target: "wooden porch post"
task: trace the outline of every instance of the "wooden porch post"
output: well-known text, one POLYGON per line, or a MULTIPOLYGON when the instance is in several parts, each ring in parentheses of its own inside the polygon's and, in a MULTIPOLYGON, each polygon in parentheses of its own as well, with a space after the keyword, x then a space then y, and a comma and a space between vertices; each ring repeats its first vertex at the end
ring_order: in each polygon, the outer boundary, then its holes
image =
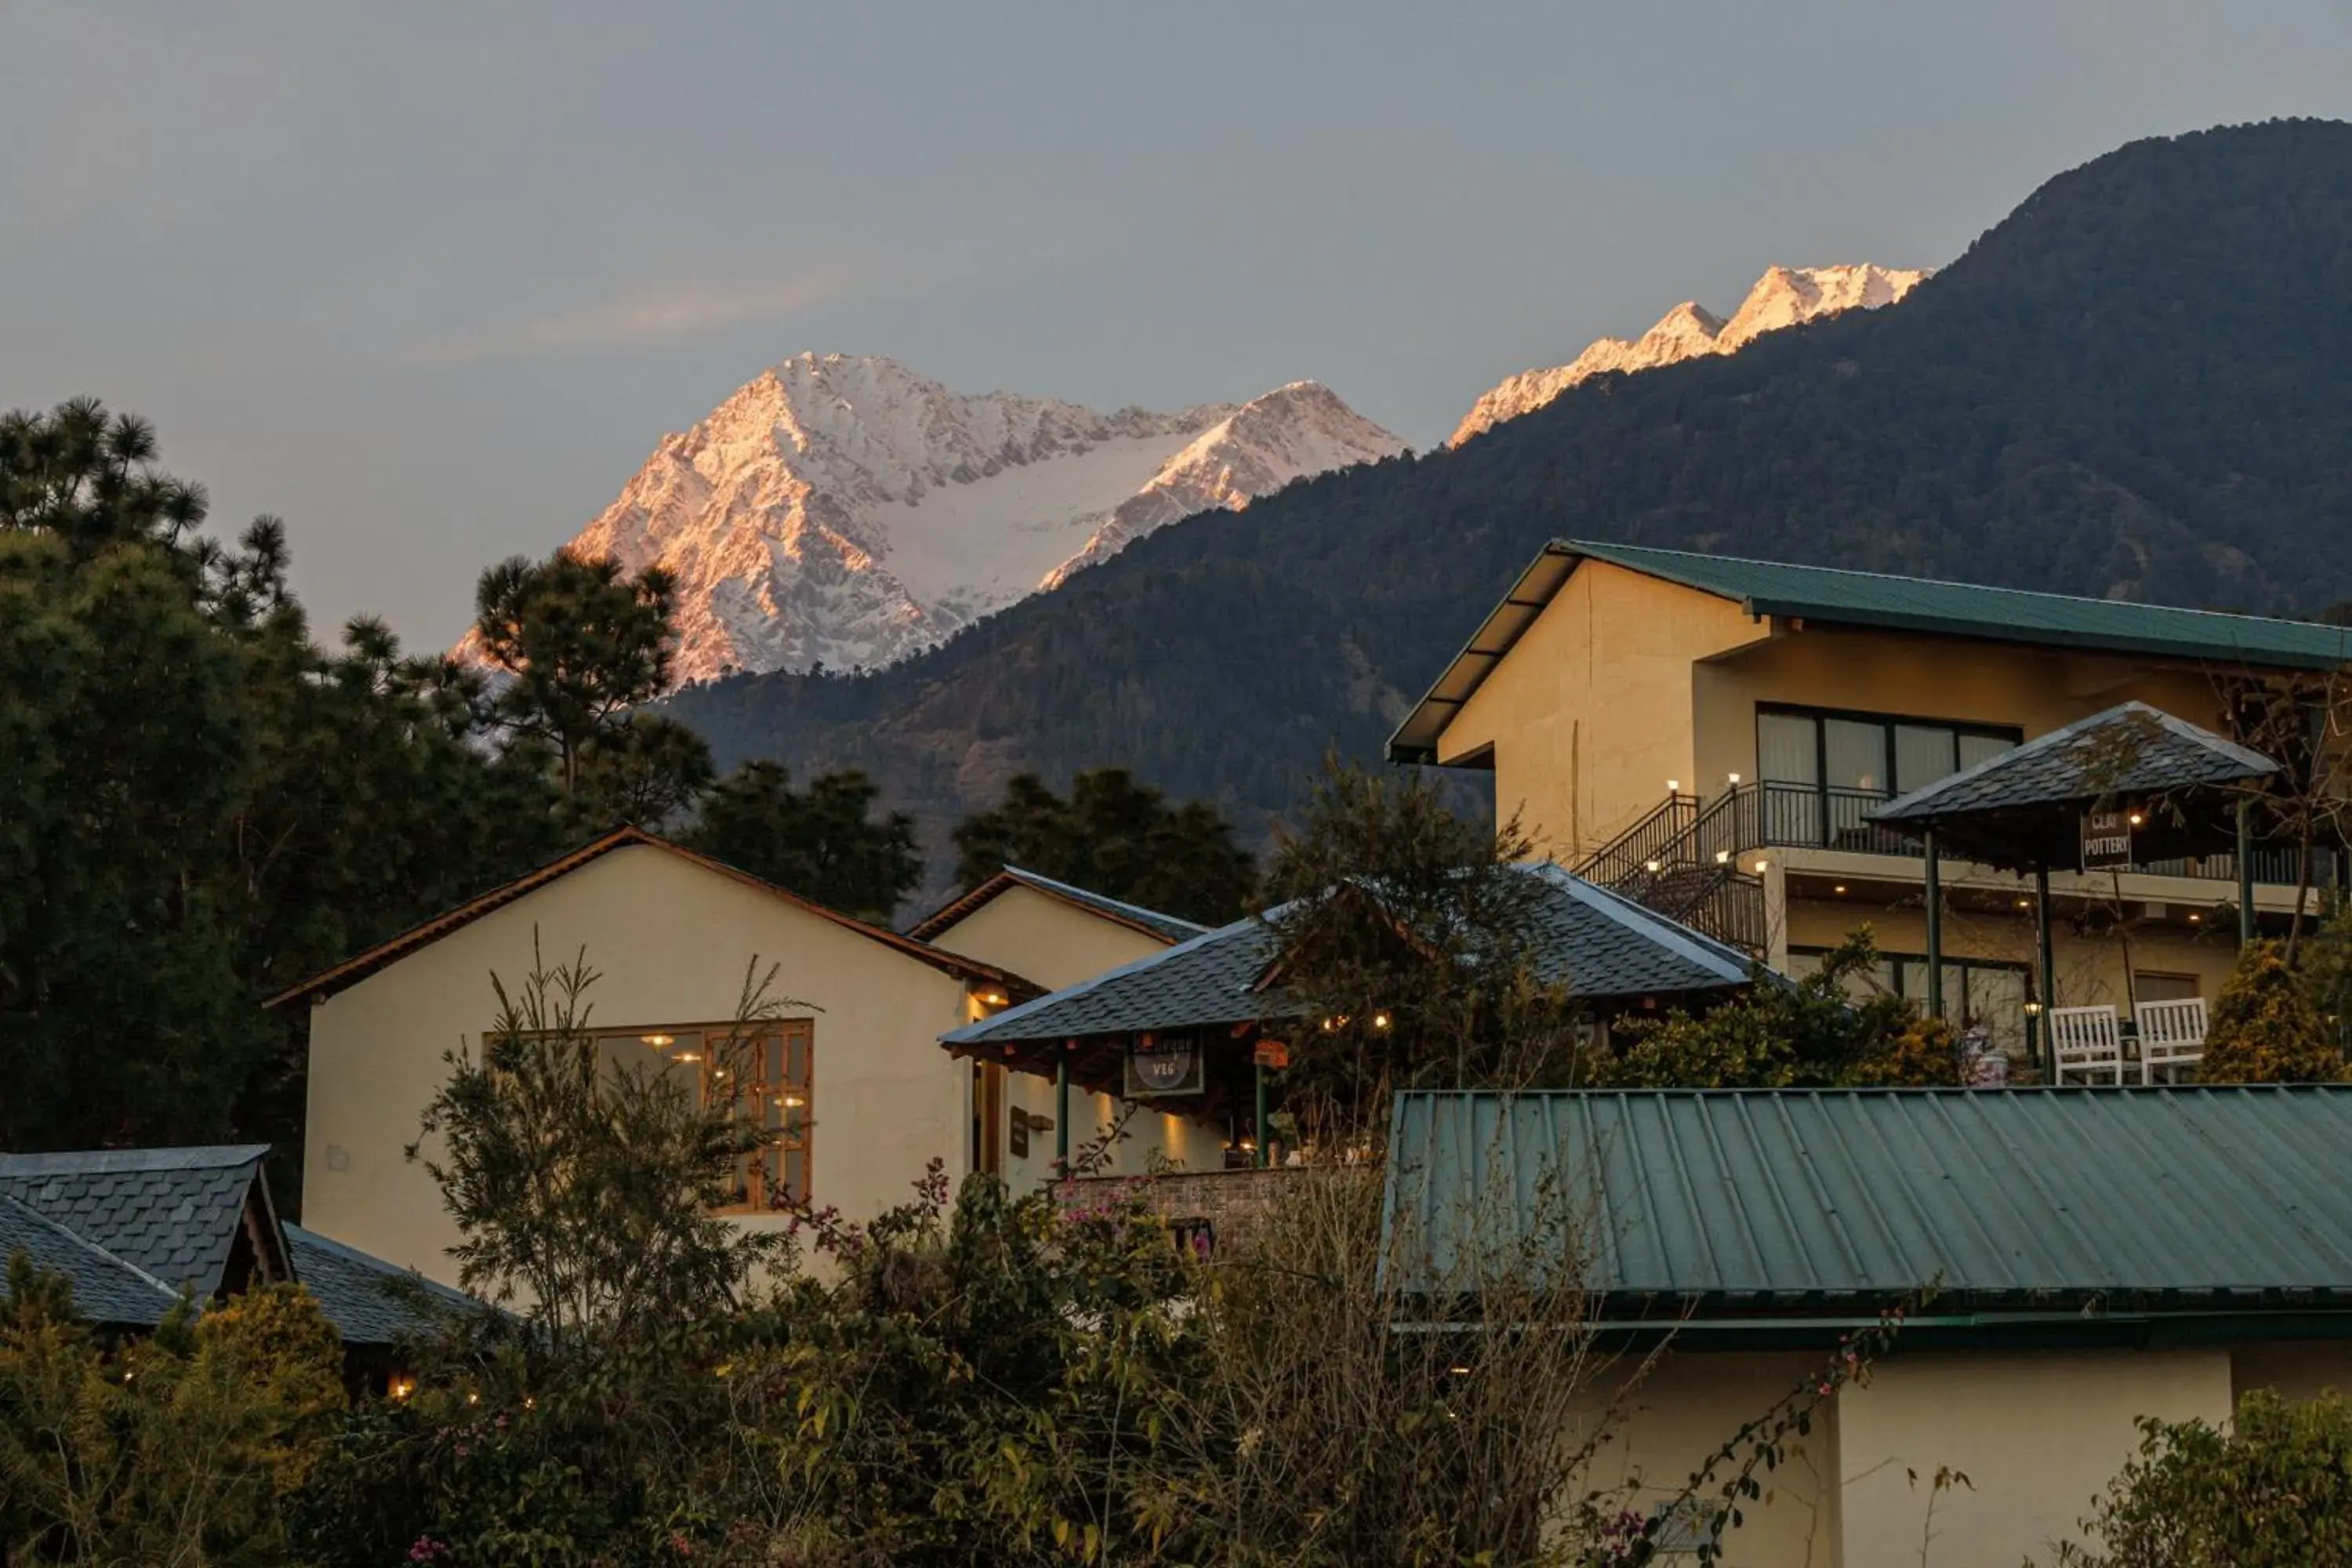
POLYGON ((2239 927, 2242 948, 2254 941, 2255 931, 2253 909, 2253 873, 2251 857, 2251 799, 2242 796, 2236 806, 2236 852, 2240 911, 2239 927))
POLYGON ((1269 1102, 1267 1069, 1262 1059, 1255 1063, 1255 1166, 1265 1168, 1269 1163, 1268 1110, 1269 1102))
POLYGON ((1070 1140, 1070 1073, 1069 1054, 1073 1045, 1066 1040, 1057 1054, 1055 1081, 1056 1101, 1055 1121, 1056 1142, 1056 1157, 1062 1176, 1067 1177, 1070 1140))
POLYGON ((1940 1018, 1944 1013, 1940 900, 1939 850, 1936 833, 1932 827, 1924 832, 1925 869, 1926 931, 1928 970, 1927 1015, 1940 1018))
MULTIPOLYGON (((2056 1004, 2050 903, 2049 868, 2046 861, 2037 863, 2035 879, 2037 921, 2037 947, 2040 973, 2040 1004, 2043 1021, 2056 1004)), ((2046 1061, 2047 1025, 2044 1021, 2030 1042, 2034 1060, 2039 1064, 2046 1061)))

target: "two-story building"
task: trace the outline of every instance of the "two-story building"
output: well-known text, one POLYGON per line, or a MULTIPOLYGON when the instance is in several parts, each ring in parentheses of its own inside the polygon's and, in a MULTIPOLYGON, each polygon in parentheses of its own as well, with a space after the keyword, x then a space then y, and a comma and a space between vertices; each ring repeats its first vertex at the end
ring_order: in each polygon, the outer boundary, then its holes
MULTIPOLYGON (((1927 995, 1922 866, 1917 845, 1867 820, 1874 806, 2087 715, 2133 700, 2225 733, 2224 682, 2246 673, 2333 670, 2352 657, 2352 630, 2325 626, 1603 543, 1554 542, 1537 557, 1391 739, 1391 760, 1492 771, 1498 816, 1517 815, 1550 857, 1794 972, 1865 922, 1876 934, 1885 987, 1920 999, 1927 995)), ((2012 1052, 2029 1047, 2029 1017, 2043 1004, 2130 1003, 2213 993, 2235 959, 2237 872, 2233 858, 2212 858, 2053 878, 2053 963, 2038 974, 2032 888, 2014 875, 1947 866, 1943 879, 1946 1013, 1986 1025, 2012 1052)), ((2254 855, 2255 910, 2264 921, 2282 921, 2295 900, 2295 856, 2268 848, 2254 855)), ((2319 881, 2334 877, 2334 857, 2321 857, 2319 881)))

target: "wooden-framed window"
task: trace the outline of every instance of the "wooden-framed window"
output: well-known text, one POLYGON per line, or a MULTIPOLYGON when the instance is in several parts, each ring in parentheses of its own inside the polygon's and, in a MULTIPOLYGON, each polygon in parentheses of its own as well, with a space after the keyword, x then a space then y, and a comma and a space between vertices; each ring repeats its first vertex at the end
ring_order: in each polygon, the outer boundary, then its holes
POLYGON ((730 1192, 717 1213, 758 1213, 807 1201, 811 1190, 813 1141, 814 1020, 790 1019, 743 1024, 646 1025, 596 1032, 604 1059, 628 1069, 644 1065, 666 1072, 690 1072, 705 1103, 723 1105, 757 1132, 757 1146, 739 1159, 730 1192))

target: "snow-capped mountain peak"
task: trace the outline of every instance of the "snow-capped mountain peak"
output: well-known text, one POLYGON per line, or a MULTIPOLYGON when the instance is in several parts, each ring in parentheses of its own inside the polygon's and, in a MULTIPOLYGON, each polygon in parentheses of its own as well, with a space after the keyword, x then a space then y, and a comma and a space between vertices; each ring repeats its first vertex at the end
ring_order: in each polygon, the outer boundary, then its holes
POLYGON ((885 356, 801 353, 761 373, 687 432, 666 437, 610 506, 573 541, 573 549, 636 569, 658 561, 679 579, 677 679, 687 682, 744 670, 878 668, 933 646, 972 620, 1066 577, 1164 524, 1206 508, 1238 506, 1305 475, 1396 454, 1402 445, 1316 383, 1296 383, 1244 405, 1205 405, 1165 414, 1131 406, 1106 414, 1071 403, 1005 393, 960 394, 885 356))
POLYGON ((1600 338, 1568 364, 1523 372, 1505 379, 1476 402, 1447 443, 1457 446, 1490 427, 1549 403, 1568 388, 1593 375, 1613 372, 1633 373, 1705 355, 1734 353, 1764 333, 1856 308, 1870 309, 1898 301, 1930 273, 1925 269, 1891 269, 1868 263, 1803 268, 1769 267, 1727 321, 1689 300, 1677 305, 1637 340, 1600 338))

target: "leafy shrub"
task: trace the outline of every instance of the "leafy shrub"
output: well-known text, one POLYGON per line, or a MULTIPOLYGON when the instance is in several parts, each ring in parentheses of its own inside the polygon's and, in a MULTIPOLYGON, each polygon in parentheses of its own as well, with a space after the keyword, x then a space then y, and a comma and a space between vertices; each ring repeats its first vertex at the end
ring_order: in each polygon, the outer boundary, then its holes
POLYGON ((2249 943, 2217 999, 2210 1024, 2201 1075, 2206 1081, 2246 1083, 2327 1082, 2342 1078, 2343 1062, 2276 942, 2249 943))
POLYGON ((39 1274, 21 1254, 11 1261, 5 1298, 0 1298, 0 1561, 112 1563, 273 1564, 289 1562, 282 1510, 289 1490, 309 1476, 343 1415, 340 1342, 312 1300, 294 1286, 271 1287, 199 1318, 184 1303, 152 1337, 110 1348, 73 1311, 66 1281, 39 1274))
POLYGON ((1616 1063, 1603 1066, 1614 1082, 1629 1086, 1660 1088, 1918 1086, 1958 1083, 1958 1062, 1950 1030, 1941 1019, 1920 1018, 1901 997, 1880 993, 1857 1000, 1849 994, 1858 978, 1868 975, 1877 957, 1873 936, 1865 926, 1823 957, 1815 973, 1791 984, 1759 970, 1748 994, 1700 1015, 1676 1011, 1656 1020, 1635 1020, 1623 1026, 1631 1041, 1616 1063))
POLYGON ((2144 1418, 2139 1453, 2115 1479, 2084 1527, 2087 1546, 2063 1548, 2056 1562, 2075 1568, 2341 1568, 2352 1563, 2352 1407, 2334 1393, 2308 1402, 2289 1403, 2270 1391, 2255 1391, 2242 1400, 2227 1431, 2200 1421, 2176 1423, 2144 1418))

